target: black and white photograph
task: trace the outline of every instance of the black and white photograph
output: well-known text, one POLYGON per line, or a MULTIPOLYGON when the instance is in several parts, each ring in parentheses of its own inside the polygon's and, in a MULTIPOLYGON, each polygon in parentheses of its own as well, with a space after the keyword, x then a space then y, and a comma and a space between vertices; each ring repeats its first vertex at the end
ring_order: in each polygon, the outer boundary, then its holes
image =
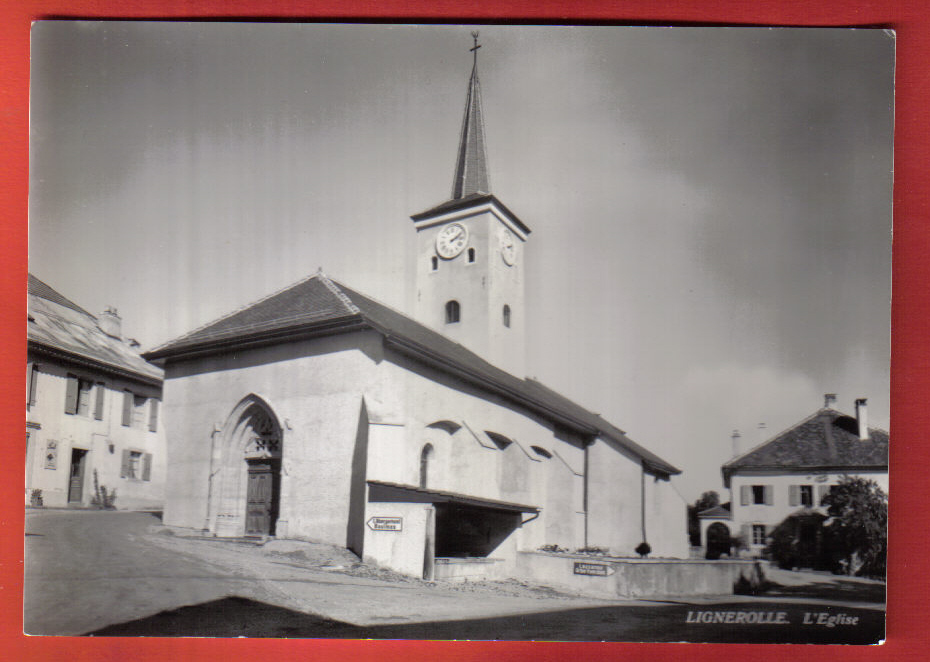
POLYGON ((895 33, 885 29, 41 20, 31 33, 24 633, 48 636, 878 644, 885 639, 889 466, 892 202, 895 33))

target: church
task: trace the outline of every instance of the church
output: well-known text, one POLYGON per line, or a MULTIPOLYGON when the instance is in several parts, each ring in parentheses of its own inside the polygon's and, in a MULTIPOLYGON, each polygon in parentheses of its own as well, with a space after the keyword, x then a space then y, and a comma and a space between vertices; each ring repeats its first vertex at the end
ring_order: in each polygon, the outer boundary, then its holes
POLYGON ((164 523, 222 537, 283 538, 324 542, 349 548, 364 560, 413 576, 427 578, 528 576, 533 554, 599 548, 616 557, 633 557, 645 542, 653 557, 687 558, 686 507, 669 480, 681 470, 629 438, 621 429, 535 380, 526 378, 525 254, 532 249, 531 228, 490 191, 477 60, 476 38, 450 199, 410 218, 417 244, 412 318, 326 276, 322 271, 149 351, 144 357, 164 368, 163 408, 169 448, 164 523))

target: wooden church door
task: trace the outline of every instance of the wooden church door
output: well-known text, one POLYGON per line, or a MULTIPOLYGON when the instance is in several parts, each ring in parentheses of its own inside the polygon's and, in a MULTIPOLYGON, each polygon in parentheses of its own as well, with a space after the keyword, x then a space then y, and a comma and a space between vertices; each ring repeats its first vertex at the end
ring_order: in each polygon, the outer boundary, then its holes
POLYGON ((246 518, 245 534, 252 536, 273 535, 275 521, 277 517, 276 508, 277 502, 278 480, 277 463, 266 461, 249 461, 246 518))

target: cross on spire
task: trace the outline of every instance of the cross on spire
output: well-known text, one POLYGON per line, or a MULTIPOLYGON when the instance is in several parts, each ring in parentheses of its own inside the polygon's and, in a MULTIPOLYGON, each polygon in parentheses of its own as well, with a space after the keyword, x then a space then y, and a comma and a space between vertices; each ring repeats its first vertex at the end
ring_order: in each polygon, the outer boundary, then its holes
POLYGON ((473 53, 474 57, 474 62, 473 66, 476 67, 477 61, 477 51, 482 47, 478 42, 479 31, 475 31, 471 33, 472 38, 473 36, 474 43, 473 47, 468 50, 473 53))

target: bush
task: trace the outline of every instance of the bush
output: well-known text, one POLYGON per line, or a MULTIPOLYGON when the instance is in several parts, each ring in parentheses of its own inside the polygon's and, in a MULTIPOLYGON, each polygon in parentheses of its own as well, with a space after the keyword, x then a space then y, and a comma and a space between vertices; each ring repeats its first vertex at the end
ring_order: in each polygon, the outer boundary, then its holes
POLYGON ((91 504, 94 508, 109 510, 115 509, 116 494, 116 490, 109 491, 106 487, 99 484, 97 469, 94 469, 94 496, 92 497, 91 504))
POLYGON ((548 545, 543 545, 538 548, 538 551, 546 552, 559 553, 564 553, 570 551, 566 548, 562 548, 556 544, 546 544, 548 545))
POLYGON ((34 507, 43 507, 44 503, 43 497, 41 489, 36 488, 31 490, 30 497, 30 505, 34 507))
POLYGON ((639 556, 643 558, 647 557, 651 550, 651 546, 647 542, 643 541, 634 550, 639 556))

